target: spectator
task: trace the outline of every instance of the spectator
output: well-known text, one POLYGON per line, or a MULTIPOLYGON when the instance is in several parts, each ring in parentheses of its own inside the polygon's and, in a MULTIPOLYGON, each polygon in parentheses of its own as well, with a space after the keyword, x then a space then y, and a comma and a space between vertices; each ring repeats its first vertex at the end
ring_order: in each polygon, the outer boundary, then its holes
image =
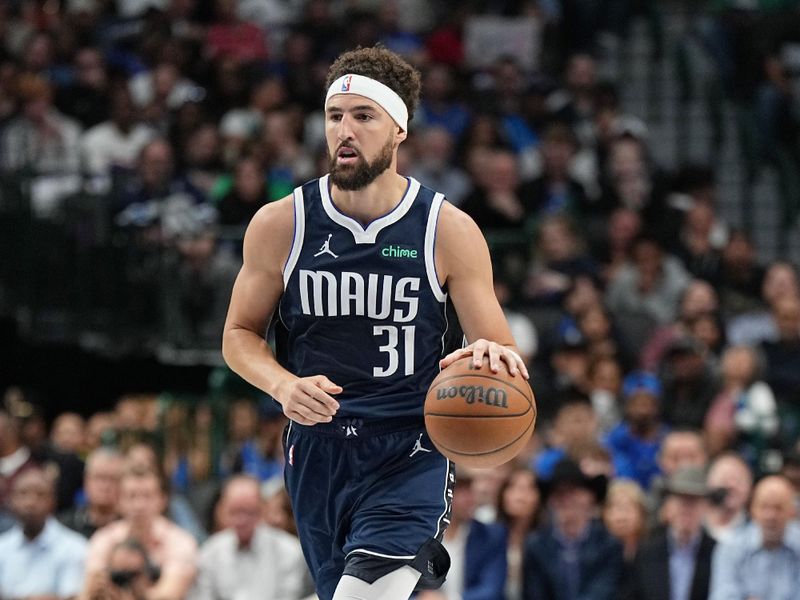
POLYGON ((658 533, 644 544, 637 555, 633 577, 631 598, 645 600, 667 600, 671 599, 702 600, 708 599, 712 554, 715 542, 704 530, 702 524, 707 511, 709 490, 706 486, 703 468, 687 467, 677 470, 665 484, 664 512, 666 516, 666 529, 658 533))
POLYGON ((78 121, 83 128, 90 128, 106 120, 109 115, 109 79, 104 57, 98 49, 90 47, 85 47, 78 50, 74 57, 73 64, 75 76, 70 85, 60 88, 56 94, 55 104, 62 113, 78 121))
POLYGON ((760 304, 760 295, 765 272, 764 268, 756 262, 756 250, 749 236, 741 230, 735 230, 730 233, 728 241, 722 251, 720 268, 719 291, 724 311, 728 315, 734 316, 758 309, 760 304))
POLYGON ((800 391, 800 370, 796 369, 800 359, 800 297, 792 296, 778 299, 772 306, 772 312, 778 334, 776 341, 766 341, 761 344, 766 360, 766 381, 774 392, 779 404, 790 406, 795 410, 797 405, 796 400, 800 391))
POLYGON ((108 445, 116 435, 115 428, 115 416, 113 412, 96 412, 89 417, 86 424, 86 448, 88 453, 98 448, 102 445, 108 445))
MULTIPOLYGON (((86 566, 87 583, 93 582, 97 573, 108 570, 112 549, 121 542, 131 537, 141 540, 153 562, 160 570, 160 575, 151 591, 152 598, 168 598, 178 600, 185 598, 193 583, 196 574, 197 544, 190 534, 178 527, 161 515, 167 504, 163 481, 156 472, 139 467, 130 467, 121 478, 119 509, 122 519, 106 526, 96 532, 90 540, 86 566)), ((90 588, 84 587, 81 598, 89 598, 90 588)))
POLYGON ((593 518, 605 495, 607 480, 604 476, 587 477, 576 463, 567 459, 557 465, 551 478, 542 489, 551 518, 550 524, 532 535, 527 541, 525 550, 523 596, 524 600, 616 600, 623 567, 622 547, 608 532, 600 521, 593 518))
POLYGON ((738 449, 754 466, 758 461, 758 456, 777 432, 779 424, 775 399, 770 387, 760 379, 759 366, 759 357, 753 348, 746 346, 732 346, 724 352, 721 365, 722 386, 706 416, 704 428, 710 454, 715 455, 727 449, 738 449))
POLYGON ((758 309, 738 315, 728 321, 727 337, 732 344, 754 346, 765 341, 775 341, 779 336, 773 313, 775 305, 779 300, 786 298, 800 298, 800 281, 794 266, 789 262, 778 261, 769 265, 764 276, 761 288, 761 298, 762 304, 758 309))
POLYGON ((595 240, 597 248, 592 254, 599 257, 603 282, 609 282, 615 279, 619 271, 625 267, 631 254, 631 248, 633 243, 642 232, 642 224, 640 214, 631 208, 620 207, 614 210, 608 218, 606 230, 599 240, 595 240))
POLYGON ((620 404, 620 398, 622 390, 622 370, 618 361, 612 357, 601 356, 593 359, 588 368, 587 374, 590 390, 589 394, 593 409, 598 421, 598 429, 603 436, 608 435, 621 421, 620 404))
POLYGON ((88 129, 83 135, 81 140, 83 164, 88 173, 99 176, 110 175, 112 168, 132 170, 143 147, 155 136, 155 132, 139 120, 129 91, 123 87, 117 87, 110 93, 110 118, 88 129))
POLYGON ((14 480, 11 491, 11 505, 19 524, 0 536, 0 597, 14 599, 43 597, 64 600, 76 597, 83 583, 84 560, 86 556, 86 542, 83 537, 60 524, 52 515, 56 499, 53 481, 44 471, 34 468, 26 471, 14 480))
POLYGON ((624 406, 624 420, 608 434, 607 444, 616 460, 625 462, 631 466, 634 480, 645 490, 649 489, 654 477, 660 472, 656 461, 668 432, 661 419, 661 385, 657 377, 649 373, 638 371, 628 375, 622 383, 622 395, 624 406))
POLYGON ((596 265, 589 255, 573 222, 566 215, 553 215, 543 219, 539 224, 534 253, 526 284, 526 295, 533 300, 552 304, 560 301, 570 288, 574 278, 585 276, 592 277, 596 276, 596 265))
POLYGON ((131 598, 135 600, 144 600, 152 597, 152 590, 159 576, 159 568, 151 563, 146 549, 143 544, 134 538, 129 538, 115 545, 110 552, 107 570, 94 573, 87 585, 87 595, 89 600, 103 600, 109 596, 117 598, 131 598))
POLYGON ((664 408, 663 414, 665 422, 672 427, 700 430, 717 390, 717 384, 709 361, 706 354, 706 349, 699 340, 688 335, 674 339, 666 349, 660 370, 664 388, 662 404, 664 408))
POLYGON ((220 199, 218 207, 220 219, 220 224, 241 227, 247 225, 255 214, 269 199, 267 191, 267 180, 263 168, 256 157, 245 157, 237 162, 234 173, 232 189, 220 199))
POLYGON ((736 598, 757 598, 761 600, 781 600, 795 597, 800 585, 800 525, 793 521, 796 515, 794 491, 789 481, 781 476, 771 476, 760 481, 754 489, 751 512, 753 520, 741 533, 718 546, 714 552, 710 600, 726 600, 736 598))
POLYGON ((284 485, 281 477, 276 477, 262 484, 262 514, 264 522, 274 528, 282 530, 296 537, 297 537, 296 525, 290 499, 284 485))
POLYGON ((62 511, 72 506, 83 482, 83 460, 74 453, 61 451, 53 446, 47 435, 47 426, 42 409, 38 404, 31 400, 34 394, 20 393, 20 404, 17 409, 20 436, 25 445, 29 450, 33 462, 42 467, 45 471, 57 474, 55 481, 57 500, 57 511, 62 511))
POLYGON ((497 524, 484 524, 474 518, 475 504, 470 474, 459 474, 454 487, 450 523, 444 534, 443 543, 451 558, 451 564, 447 580, 442 589, 448 600, 503 600, 504 587, 507 573, 505 529, 497 524))
POLYGON ((457 206, 462 203, 471 190, 472 184, 469 178, 462 169, 452 164, 454 141, 452 134, 442 126, 431 126, 420 133, 418 146, 419 152, 419 157, 409 174, 425 185, 442 191, 450 202, 457 206))
POLYGON ((494 468, 474 468, 470 470, 471 488, 474 509, 473 518, 483 523, 494 523, 498 520, 497 507, 497 500, 500 489, 512 470, 512 463, 509 462, 494 468))
POLYGON ((628 350, 623 344, 610 315, 602 305, 596 305, 583 312, 579 317, 577 323, 579 329, 587 344, 589 354, 592 358, 601 357, 613 358, 624 364, 629 364, 633 361, 628 357, 628 350))
POLYGON ((661 324, 669 323, 675 318, 680 297, 689 282, 689 276, 676 258, 665 254, 662 245, 654 238, 643 235, 633 242, 631 250, 631 260, 628 265, 621 268, 610 282, 607 290, 606 299, 609 309, 616 315, 628 312, 643 312, 661 324))
POLYGON ((523 552, 527 536, 540 524, 541 500, 535 473, 528 468, 516 467, 505 479, 498 494, 497 513, 498 521, 504 525, 507 531, 507 559, 508 571, 505 588, 505 600, 518 600, 522 599, 523 563, 523 552))
POLYGON ((15 479, 27 470, 34 468, 36 464, 29 448, 22 444, 17 421, 0 408, 0 508, 8 508, 8 502, 15 479))
POLYGON ((257 480, 248 476, 235 476, 224 485, 221 509, 225 514, 230 527, 208 538, 201 549, 198 578, 190 598, 194 600, 231 600, 239 598, 270 598, 290 600, 299 600, 303 595, 304 576, 306 568, 299 542, 296 538, 282 531, 261 523, 261 500, 260 485, 257 480))
POLYGON ((123 469, 123 457, 114 450, 102 447, 92 451, 87 458, 84 473, 84 493, 86 497, 86 503, 71 508, 59 515, 59 520, 65 525, 89 539, 97 530, 114 521, 118 518, 119 485, 123 469))
POLYGON ((582 184, 574 178, 570 171, 571 164, 578 149, 578 143, 570 127, 561 123, 555 123, 548 126, 544 133, 541 148, 542 172, 540 176, 522 186, 522 192, 532 211, 539 217, 555 214, 568 214, 578 223, 585 226, 589 210, 587 194, 582 184))
POLYGON ((716 289, 707 281, 700 279, 692 279, 681 296, 680 300, 677 320, 661 326, 652 333, 643 349, 640 364, 642 368, 653 371, 657 370, 669 345, 677 339, 692 334, 692 324, 699 318, 705 315, 718 313, 720 304, 716 289))
POLYGON ((602 514, 603 522, 610 533, 622 543, 626 577, 628 577, 635 557, 642 541, 646 536, 648 519, 646 498, 642 489, 635 481, 623 479, 616 479, 609 487, 602 514))
POLYGON ((66 412, 60 414, 53 422, 51 429, 50 436, 51 445, 57 451, 81 455, 85 449, 85 442, 84 437, 85 423, 83 417, 74 412, 66 412))
POLYGON ((75 121, 63 115, 52 106, 53 92, 50 84, 40 77, 31 75, 21 75, 17 83, 17 93, 22 105, 22 113, 10 121, 3 130, 0 139, 0 170, 7 172, 26 169, 40 175, 71 175, 78 174, 80 170, 79 138, 81 133, 81 128, 75 121))
POLYGON ((712 493, 711 499, 712 505, 706 516, 705 527, 709 534, 719 543, 725 542, 734 537, 745 528, 748 522, 747 509, 753 484, 753 476, 749 465, 737 454, 729 452, 719 456, 712 462, 707 475, 707 484, 712 493))
POLYGON ((242 63, 246 63, 266 60, 268 53, 264 31, 256 24, 241 20, 237 14, 237 8, 238 0, 216 0, 214 4, 215 8, 215 20, 207 32, 206 51, 211 58, 229 58, 242 63))
POLYGON ((423 77, 423 86, 426 91, 419 105, 415 119, 418 125, 425 128, 442 127, 448 131, 454 141, 459 141, 470 123, 470 112, 459 100, 456 93, 453 72, 449 66, 439 63, 433 63, 425 71, 423 77))
POLYGON ((166 514, 168 519, 181 529, 188 532, 199 542, 206 538, 206 533, 199 521, 192 506, 185 496, 174 489, 168 490, 167 481, 164 477, 164 465, 152 445, 142 442, 130 445, 124 454, 125 470, 133 470, 154 471, 164 482, 164 492, 167 498, 166 514))
MULTIPOLYGON (((174 154, 171 146, 165 139, 159 138, 149 142, 142 148, 137 165, 138 178, 133 180, 122 193, 116 221, 119 226, 144 228, 148 234, 146 238, 151 245, 159 240, 166 241, 178 234, 185 225, 185 213, 202 211, 205 199, 199 191, 184 179, 174 174, 174 154)), ((212 215, 201 215, 202 218, 213 221, 212 215)))
POLYGON ((658 466, 664 480, 668 479, 679 469, 685 467, 705 467, 708 460, 707 452, 703 438, 697 430, 676 430, 667 434, 662 443, 661 450, 658 455, 658 466))
MULTIPOLYGON (((589 398, 580 392, 574 390, 567 393, 563 398, 558 410, 550 433, 549 448, 543 451, 536 457, 533 469, 541 480, 548 480, 552 477, 554 469, 565 457, 569 456, 575 459, 575 452, 580 448, 596 444, 599 436, 598 421, 589 398)), ((626 458, 619 455, 614 457, 613 470, 618 476, 629 477, 634 473, 626 458)))
POLYGON ((497 230, 519 230, 531 213, 519 191, 519 176, 517 159, 513 153, 507 150, 492 150, 482 167, 484 173, 477 187, 465 198, 461 208, 474 219, 481 229, 486 231, 497 230))

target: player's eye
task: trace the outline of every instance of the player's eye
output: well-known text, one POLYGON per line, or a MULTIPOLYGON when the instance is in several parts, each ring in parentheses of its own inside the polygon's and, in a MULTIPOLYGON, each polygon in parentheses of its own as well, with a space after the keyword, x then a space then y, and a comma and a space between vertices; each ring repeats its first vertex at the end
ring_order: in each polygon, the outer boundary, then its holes
POLYGON ((337 122, 341 121, 342 117, 342 114, 338 113, 331 113, 328 118, 332 121, 337 122))
POLYGON ((364 113, 360 113, 356 115, 356 119, 360 121, 367 121, 372 119, 373 118, 371 115, 364 113))

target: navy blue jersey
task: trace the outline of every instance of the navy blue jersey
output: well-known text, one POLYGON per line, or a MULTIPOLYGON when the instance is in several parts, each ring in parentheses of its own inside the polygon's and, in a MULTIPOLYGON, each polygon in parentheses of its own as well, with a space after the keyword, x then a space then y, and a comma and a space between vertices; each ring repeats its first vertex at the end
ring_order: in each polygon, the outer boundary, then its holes
POLYGON ((344 389, 337 397, 340 407, 337 416, 368 418, 422 415, 425 393, 439 370, 438 361, 443 355, 447 327, 446 308, 447 296, 439 283, 433 259, 437 219, 444 197, 409 177, 405 196, 392 211, 365 226, 337 210, 331 199, 328 176, 307 183, 294 191, 295 228, 292 248, 284 269, 284 292, 279 305, 278 319, 285 330, 277 356, 288 370, 299 376, 324 375, 344 389))

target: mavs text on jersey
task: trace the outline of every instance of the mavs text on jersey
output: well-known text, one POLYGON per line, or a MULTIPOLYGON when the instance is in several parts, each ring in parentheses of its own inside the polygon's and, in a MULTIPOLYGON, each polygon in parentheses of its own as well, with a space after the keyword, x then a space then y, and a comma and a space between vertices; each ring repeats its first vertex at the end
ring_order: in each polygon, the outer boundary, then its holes
POLYGON ((285 330, 277 352, 285 368, 300 377, 323 374, 344 389, 336 398, 340 405, 337 417, 379 418, 422 415, 425 392, 439 370, 438 361, 445 353, 447 295, 439 283, 434 260, 436 223, 444 197, 409 177, 405 195, 392 211, 365 226, 337 210, 330 196, 328 175, 297 188, 294 193, 295 227, 292 247, 283 271, 284 287, 278 314, 280 324, 285 330))

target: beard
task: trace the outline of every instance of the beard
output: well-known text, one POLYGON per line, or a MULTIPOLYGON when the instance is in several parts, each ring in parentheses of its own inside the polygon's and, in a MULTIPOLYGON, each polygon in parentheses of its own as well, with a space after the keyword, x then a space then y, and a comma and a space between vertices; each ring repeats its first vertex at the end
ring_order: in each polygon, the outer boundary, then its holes
POLYGON ((353 191, 363 189, 391 166, 393 155, 393 139, 391 135, 373 162, 369 162, 359 154, 357 162, 353 165, 342 165, 338 163, 336 154, 329 156, 330 164, 330 180, 340 190, 353 191))

